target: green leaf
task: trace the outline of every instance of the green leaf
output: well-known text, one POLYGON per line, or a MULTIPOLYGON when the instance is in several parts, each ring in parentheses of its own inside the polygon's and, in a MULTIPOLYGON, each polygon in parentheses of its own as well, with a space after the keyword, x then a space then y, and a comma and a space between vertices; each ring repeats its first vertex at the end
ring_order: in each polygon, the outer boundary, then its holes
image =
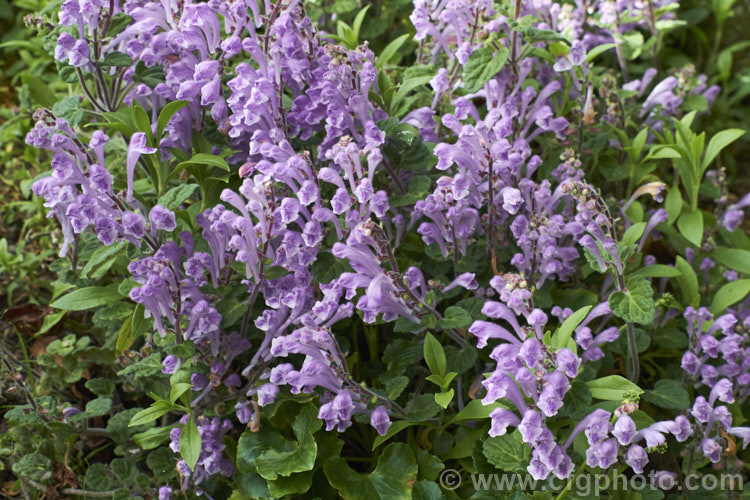
POLYGON ((442 408, 446 409, 450 403, 453 398, 454 394, 454 390, 452 388, 447 391, 435 394, 435 399, 436 403, 440 405, 442 408))
POLYGON ((178 399, 184 394, 192 387, 191 383, 184 382, 182 383, 174 383, 170 389, 170 394, 169 399, 172 404, 175 404, 178 399))
POLYGON ((622 238, 622 244, 625 246, 634 245, 642 235, 646 227, 646 222, 640 222, 630 226, 625 232, 622 238))
POLYGON ((474 93, 478 91, 493 77, 503 68, 507 60, 510 51, 504 47, 500 47, 495 55, 492 50, 483 47, 475 51, 470 55, 463 72, 464 88, 468 93, 474 93))
POLYGON ((426 333, 423 352, 425 360, 432 373, 441 376, 445 375, 446 369, 446 359, 443 347, 437 339, 432 334, 426 333))
POLYGON ((438 321, 438 324, 443 328, 464 328, 470 326, 473 322, 471 315, 464 309, 458 306, 451 306, 446 309, 443 319, 438 321))
POLYGON ((750 251, 734 248, 717 247, 713 250, 712 257, 719 262, 728 268, 750 275, 750 251))
POLYGON ((55 103, 52 107, 52 112, 56 117, 65 119, 71 126, 75 126, 79 124, 83 118, 83 112, 80 108, 79 99, 74 96, 64 97, 62 101, 55 103))
POLYGON ((302 407, 292 423, 292 429, 297 439, 297 442, 285 441, 282 449, 272 448, 263 451, 255 460, 255 465, 258 473, 267 480, 275 480, 282 476, 289 476, 294 473, 313 470, 318 448, 313 434, 322 426, 322 421, 317 418, 318 411, 311 403, 302 407))
POLYGON ((673 267, 660 264, 654 264, 654 265, 642 267, 629 275, 629 278, 640 277, 677 277, 682 275, 681 271, 673 267))
POLYGON ((612 375, 586 382, 593 398, 610 401, 622 401, 630 391, 640 395, 644 392, 637 385, 618 375, 612 375))
POLYGON ((324 472, 331 486, 337 490, 340 496, 349 500, 411 500, 412 496, 411 491, 414 483, 417 479, 418 468, 414 453, 410 447, 402 443, 393 443, 387 446, 378 460, 375 470, 369 474, 363 474, 353 471, 346 462, 344 458, 334 457, 327 460, 324 465, 324 472))
POLYGON ((398 51, 403 44, 410 38, 410 34, 404 34, 393 40, 386 46, 378 57, 376 64, 376 68, 380 69, 388 63, 398 51))
POLYGON ((409 92, 427 83, 433 78, 430 76, 421 76, 408 79, 401 84, 391 103, 391 108, 394 110, 398 110, 400 102, 408 95, 409 92))
POLYGON ((379 435, 375 438, 373 443, 372 450, 374 450, 383 443, 398 433, 406 428, 412 426, 419 424, 416 422, 412 422, 404 420, 399 420, 391 424, 384 435, 379 435))
POLYGON ((685 305, 692 305, 698 300, 699 286, 697 276, 691 265, 686 260, 680 256, 676 256, 675 266, 678 271, 680 271, 681 275, 676 277, 679 288, 683 295, 685 305))
POLYGON ((130 427, 147 424, 150 423, 164 415, 173 409, 172 405, 165 401, 162 400, 154 402, 149 408, 142 410, 132 417, 128 425, 130 427))
POLYGON ((128 67, 132 65, 133 61, 130 56, 122 52, 115 52, 107 53, 104 59, 98 62, 97 65, 102 68, 117 67, 128 67))
POLYGON ((72 311, 79 311, 91 309, 102 305, 106 305, 120 300, 122 297, 118 290, 118 285, 111 285, 106 287, 87 287, 76 290, 54 301, 50 306, 54 308, 72 311))
POLYGON ((201 450, 202 440, 197 426, 194 420, 193 416, 191 416, 187 424, 184 426, 180 435, 179 444, 180 454, 192 471, 194 470, 200 455, 201 450))
POLYGON ((739 129, 729 129, 720 132, 714 135, 709 142, 701 165, 701 170, 705 171, 718 154, 727 146, 741 137, 745 134, 745 130, 739 129))
POLYGON ((131 346, 134 340, 133 334, 132 323, 132 316, 129 316, 123 323, 117 338, 115 352, 117 357, 118 357, 131 346))
POLYGON ((56 103, 55 94, 53 90, 38 77, 27 73, 21 73, 20 77, 23 83, 29 86, 29 93, 35 102, 46 108, 52 108, 56 103))
POLYGON ((85 413, 89 417, 94 417, 106 415, 110 411, 112 404, 112 399, 107 397, 99 397, 95 399, 90 401, 86 404, 85 413))
POLYGON ((204 153, 197 153, 187 160, 178 164, 176 168, 180 169, 186 166, 193 165, 205 165, 217 167, 228 172, 230 171, 229 165, 227 163, 225 159, 220 156, 204 153))
POLYGON ((446 424, 447 425, 468 420, 480 420, 489 418, 489 414, 496 408, 504 408, 506 407, 498 403, 493 403, 488 405, 484 405, 481 400, 476 399, 469 402, 462 410, 447 421, 446 424))
POLYGON ((611 310, 618 317, 630 323, 637 323, 645 325, 651 324, 654 320, 655 304, 653 300, 653 290, 647 279, 640 277, 632 278, 627 281, 626 291, 616 291, 611 294, 608 301, 611 310))
POLYGON ((13 462, 12 471, 18 475, 38 481, 45 481, 52 477, 52 473, 53 469, 51 460, 40 452, 36 451, 35 452, 25 455, 19 460, 13 462))
POLYGON ((168 210, 176 210, 181 205, 199 188, 198 184, 182 184, 172 188, 159 198, 159 204, 168 210))
POLYGON ((523 467, 530 456, 531 450, 523 441, 518 430, 509 434, 493 437, 485 440, 482 446, 482 453, 488 462, 500 469, 510 471, 523 467))
POLYGON ((722 286, 716 293, 711 305, 711 312, 716 315, 722 312, 728 307, 746 298, 750 292, 750 279, 743 279, 739 280, 733 281, 722 286))
POLYGON ((165 105, 160 112, 157 123, 157 142, 161 139, 164 130, 166 126, 176 113, 189 104, 189 101, 172 101, 165 105))
POLYGON ((567 347, 572 334, 575 329, 585 318, 593 306, 589 305, 578 310, 568 317, 554 334, 552 342, 553 347, 560 348, 567 347))
POLYGON ((156 448, 169 439, 172 427, 155 427, 134 435, 132 436, 133 442, 144 450, 147 450, 156 448))
POLYGON ((123 241, 109 246, 102 246, 96 250, 81 271, 80 276, 84 279, 88 277, 89 273, 109 259, 114 260, 115 256, 119 254, 127 246, 127 242, 123 241))
POLYGON ((110 380, 102 378, 98 378, 89 380, 85 383, 85 387, 92 392, 98 396, 106 397, 111 395, 114 391, 115 387, 114 383, 110 380))
POLYGON ((531 44, 546 41, 562 42, 570 46, 570 42, 568 39, 561 35, 557 31, 534 28, 529 28, 522 30, 523 42, 531 44))
POLYGON ((690 408, 690 399, 688 393, 679 381, 670 379, 661 379, 656 382, 653 390, 646 391, 642 397, 646 400, 662 408, 677 410, 684 410, 690 408))
POLYGON ((664 207, 667 212, 667 223, 672 224, 677 220, 682 210, 682 194, 677 186, 674 186, 669 192, 664 202, 664 207))
POLYGON ((696 211, 682 213, 682 214, 677 221, 677 226, 680 232, 686 239, 697 247, 700 247, 703 239, 703 218, 701 210, 694 210, 696 211))

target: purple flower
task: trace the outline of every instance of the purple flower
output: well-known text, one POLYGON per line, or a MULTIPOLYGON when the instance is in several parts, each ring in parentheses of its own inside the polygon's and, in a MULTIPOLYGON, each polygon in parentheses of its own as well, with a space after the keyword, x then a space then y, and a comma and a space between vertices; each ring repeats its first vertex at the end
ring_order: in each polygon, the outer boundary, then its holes
POLYGON ((146 229, 146 225, 145 221, 141 215, 133 212, 123 214, 121 222, 124 234, 131 236, 136 240, 140 240, 145 235, 146 229))
POLYGON ((618 419, 614 426, 612 433, 621 445, 627 445, 631 443, 636 434, 636 427, 634 422, 630 416, 626 414, 622 414, 618 419))
POLYGON ((498 407, 493 410, 489 415, 491 419, 491 426, 489 434, 492 437, 503 435, 507 432, 507 427, 512 426, 519 426, 520 421, 516 414, 509 410, 498 407))
POLYGON ((648 463, 648 456, 646 451, 640 445, 634 444, 629 447, 624 461, 631 467, 636 474, 641 474, 645 465, 648 463))
POLYGON ((174 231, 176 228, 175 213, 169 210, 158 204, 151 209, 149 216, 153 231, 162 230, 169 232, 174 231))
POLYGON ((146 146, 146 134, 142 132, 136 132, 131 137, 126 160, 127 182, 127 201, 133 201, 133 182, 135 166, 142 154, 150 154, 155 153, 157 149, 146 146))
POLYGON ((173 355, 167 355, 162 362, 163 367, 162 372, 170 375, 176 372, 182 364, 180 359, 173 355))
POLYGON ((391 424, 389 417, 387 412, 383 406, 379 406, 374 409, 371 415, 371 424, 381 436, 385 435, 387 431, 391 424))

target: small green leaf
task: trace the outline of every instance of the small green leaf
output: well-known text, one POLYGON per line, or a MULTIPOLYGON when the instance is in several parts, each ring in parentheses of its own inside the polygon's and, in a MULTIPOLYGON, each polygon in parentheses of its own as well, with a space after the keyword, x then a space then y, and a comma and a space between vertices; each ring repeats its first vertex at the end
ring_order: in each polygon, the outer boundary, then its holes
POLYGON ((205 165, 217 167, 228 172, 230 169, 226 161, 220 156, 204 153, 199 153, 192 156, 189 160, 179 163, 176 168, 180 169, 186 166, 193 165, 205 165))
POLYGON ((202 440, 197 426, 192 415, 187 424, 184 426, 180 435, 179 444, 180 454, 192 471, 194 470, 200 455, 201 450, 202 440))
POLYGON ((680 271, 681 275, 676 277, 679 288, 683 295, 685 305, 693 305, 698 299, 699 295, 699 286, 697 276, 691 265, 686 260, 680 256, 677 256, 675 262, 675 266, 678 271, 680 271))
POLYGON ((447 421, 446 424, 447 425, 468 420, 480 420, 488 418, 491 412, 498 407, 504 408, 506 407, 498 403, 493 403, 488 405, 484 405, 481 400, 476 399, 469 402, 462 410, 447 421))
POLYGON ((696 211, 682 213, 682 214, 677 221, 677 226, 681 234, 689 241, 697 247, 701 246, 703 238, 703 218, 701 210, 694 210, 696 211))
POLYGON ((129 316, 123 323, 117 338, 116 347, 116 356, 118 357, 131 346, 134 340, 133 334, 132 323, 132 316, 129 316))
POLYGON ((433 374, 441 376, 445 375, 446 369, 446 359, 443 347, 437 339, 432 334, 426 333, 423 352, 425 361, 433 374))
POLYGON ((705 171, 718 154, 727 146, 741 137, 745 134, 745 130, 739 129, 729 129, 720 132, 714 135, 709 142, 701 165, 701 170, 705 171))
POLYGON ((164 130, 166 126, 176 113, 188 105, 189 101, 172 101, 165 105, 160 112, 157 123, 157 141, 161 139, 164 130))
POLYGON ((644 392, 637 385, 618 375, 612 375, 586 382, 593 398, 610 401, 622 401, 629 392, 634 392, 641 395, 644 392))
POLYGON ((154 449, 169 439, 172 427, 155 427, 134 435, 132 437, 133 441, 144 450, 154 449))
POLYGON ((168 210, 175 210, 181 206, 199 187, 197 184, 182 184, 172 188, 159 198, 159 204, 168 210))
POLYGON ((126 53, 114 51, 116 52, 108 52, 104 59, 98 62, 97 65, 102 68, 117 67, 128 67, 133 64, 133 60, 126 53))
POLYGON ((384 435, 379 435, 375 438, 373 443, 372 450, 374 450, 383 443, 404 429, 411 426, 418 425, 418 422, 412 422, 405 420, 399 420, 391 424, 384 435))
POLYGON ((640 277, 675 277, 683 275, 679 270, 674 267, 660 264, 656 264, 643 267, 628 275, 629 278, 640 277))
POLYGON ((172 385, 169 398, 171 403, 175 404, 178 399, 192 387, 192 383, 177 383, 172 385))
POLYGON ((568 317, 553 336, 552 345, 557 348, 562 348, 567 347, 572 334, 575 329, 586 317, 593 306, 589 305, 578 310, 568 317))
POLYGON ((722 312, 728 307, 746 298, 750 292, 750 279, 743 279, 739 280, 733 281, 722 286, 716 293, 711 305, 711 312, 716 315, 722 312))
POLYGON ((87 287, 76 290, 54 301, 50 306, 54 308, 72 311, 79 311, 91 309, 102 305, 106 305, 120 300, 122 297, 118 290, 118 285, 111 285, 106 287, 87 287))
POLYGON ((398 51, 403 44, 410 38, 410 34, 404 34, 395 39, 388 44, 383 50, 379 56, 376 63, 376 68, 380 69, 388 63, 398 51))
POLYGON ((97 249, 93 254, 81 271, 80 275, 83 279, 87 278, 90 272, 94 270, 97 266, 104 265, 105 261, 111 259, 113 260, 127 246, 127 242, 123 241, 109 246, 103 246, 97 249))
POLYGON ((436 403, 440 405, 442 408, 446 409, 450 403, 453 398, 454 394, 454 390, 452 388, 447 391, 435 394, 435 399, 436 403))
POLYGON ((630 226, 625 232, 622 239, 622 244, 625 246, 634 245, 642 235, 646 227, 646 222, 640 222, 630 226))
POLYGON ((164 415, 173 409, 172 405, 165 401, 162 400, 154 402, 149 408, 142 410, 132 417, 128 425, 129 427, 133 427, 150 423, 164 415))
POLYGON ((463 72, 464 88, 468 93, 474 93, 478 91, 493 77, 502 70, 507 60, 510 51, 504 47, 500 47, 495 54, 492 50, 483 47, 475 51, 470 55, 463 72))

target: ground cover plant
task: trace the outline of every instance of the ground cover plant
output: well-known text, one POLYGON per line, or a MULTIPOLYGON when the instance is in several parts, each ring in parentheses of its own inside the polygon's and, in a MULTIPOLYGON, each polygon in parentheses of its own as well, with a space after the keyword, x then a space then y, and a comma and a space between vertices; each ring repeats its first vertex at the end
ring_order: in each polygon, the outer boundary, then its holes
POLYGON ((2 494, 12 498, 406 499, 505 498, 746 498, 750 435, 750 263, 748 158, 750 74, 747 7, 731 1, 382 0, 371 4, 345 0, 63 0, 0 1, 2 72, 2 272, 0 469, 2 494), (612 481, 648 477, 644 488, 593 491, 580 480, 612 481), (480 482, 514 474, 534 483, 480 482))

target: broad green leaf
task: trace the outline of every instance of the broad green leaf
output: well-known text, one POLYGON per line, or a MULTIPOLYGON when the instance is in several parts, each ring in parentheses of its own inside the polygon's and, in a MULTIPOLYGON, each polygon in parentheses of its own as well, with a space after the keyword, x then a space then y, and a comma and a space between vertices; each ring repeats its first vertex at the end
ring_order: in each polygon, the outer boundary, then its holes
POLYGON ((464 89, 469 93, 474 93, 478 91, 493 77, 503 68, 507 60, 509 54, 509 50, 503 46, 498 49, 496 54, 491 50, 483 47, 473 52, 470 56, 463 70, 464 89))
POLYGON ((184 426, 180 435, 179 444, 180 454, 192 471, 194 470, 200 455, 201 450, 202 440, 197 426, 192 415, 187 424, 184 426))
POLYGON ((744 135, 745 131, 741 129, 727 129, 714 135, 709 142, 705 152, 701 166, 701 170, 705 171, 712 162, 724 148, 744 135))
POLYGON ((471 315, 464 309, 458 306, 451 306, 446 309, 443 319, 438 321, 438 324, 443 328, 464 328, 470 326, 473 322, 471 315))
POLYGON ((529 458, 531 454, 531 450, 529 446, 524 443, 518 430, 516 430, 511 433, 489 438, 485 440, 482 446, 482 453, 489 463, 505 471, 510 471, 525 467, 525 463, 529 458))
POLYGON ((718 247, 713 250, 712 257, 725 266, 739 272, 750 275, 750 251, 737 248, 732 248, 718 247))
POLYGON ((445 375, 446 369, 446 359, 443 347, 437 339, 432 334, 426 333, 423 352, 425 360, 432 373, 441 376, 445 375))
POLYGON ((572 334, 575 329, 585 318, 593 306, 589 305, 578 310, 568 317, 553 336, 552 343, 553 347, 560 348, 567 347, 572 334))
POLYGON ((113 303, 121 299, 122 297, 118 290, 118 285, 111 285, 106 287, 88 287, 76 290, 54 301, 50 306, 54 308, 72 311, 79 311, 91 309, 99 306, 113 303))
POLYGON ((429 82, 433 78, 430 76, 423 76, 411 78, 403 82, 396 93, 391 103, 391 107, 393 110, 397 110, 402 100, 414 89, 429 82))
POLYGON ((711 305, 711 312, 716 315, 722 312, 728 307, 746 298, 750 292, 750 279, 743 279, 739 280, 733 281, 722 286, 716 293, 711 305))
POLYGON ((49 86, 38 77, 27 73, 21 73, 20 77, 23 83, 29 86, 29 93, 32 99, 42 106, 48 108, 52 108, 56 103, 55 94, 49 86))
POLYGON ((671 379, 661 379, 656 382, 653 390, 646 391, 642 397, 646 400, 662 408, 677 410, 684 410, 690 408, 690 399, 688 393, 679 381, 671 379))
POLYGON ((184 382, 178 383, 172 385, 170 389, 170 394, 169 399, 172 404, 175 404, 180 397, 184 394, 192 387, 191 383, 184 382))
POLYGON ((258 473, 267 480, 275 480, 282 476, 289 476, 294 473, 312 470, 318 450, 316 441, 313 435, 322 425, 322 421, 317 418, 317 410, 311 403, 302 407, 292 423, 292 429, 297 441, 287 441, 283 443, 284 448, 273 448, 264 450, 255 460, 255 465, 258 473))
POLYGON ((622 401, 630 391, 638 394, 642 394, 643 390, 639 388, 636 384, 618 375, 612 375, 586 382, 593 398, 610 401, 622 401))
POLYGON ((609 306, 614 314, 627 322, 647 325, 653 323, 654 317, 655 305, 653 299, 653 290, 649 282, 645 278, 638 277, 632 278, 627 281, 626 291, 615 291, 609 297, 609 306))
POLYGON ((677 226, 681 234, 689 241, 697 247, 700 247, 703 239, 703 218, 701 210, 697 210, 692 212, 686 212, 681 215, 677 221, 677 226))
POLYGON ((331 486, 336 489, 341 497, 350 500, 411 500, 412 496, 411 491, 414 483, 417 479, 418 466, 412 449, 404 443, 393 443, 387 446, 378 460, 375 470, 369 474, 359 473, 351 469, 344 458, 334 457, 327 460, 324 465, 324 472, 331 486))

